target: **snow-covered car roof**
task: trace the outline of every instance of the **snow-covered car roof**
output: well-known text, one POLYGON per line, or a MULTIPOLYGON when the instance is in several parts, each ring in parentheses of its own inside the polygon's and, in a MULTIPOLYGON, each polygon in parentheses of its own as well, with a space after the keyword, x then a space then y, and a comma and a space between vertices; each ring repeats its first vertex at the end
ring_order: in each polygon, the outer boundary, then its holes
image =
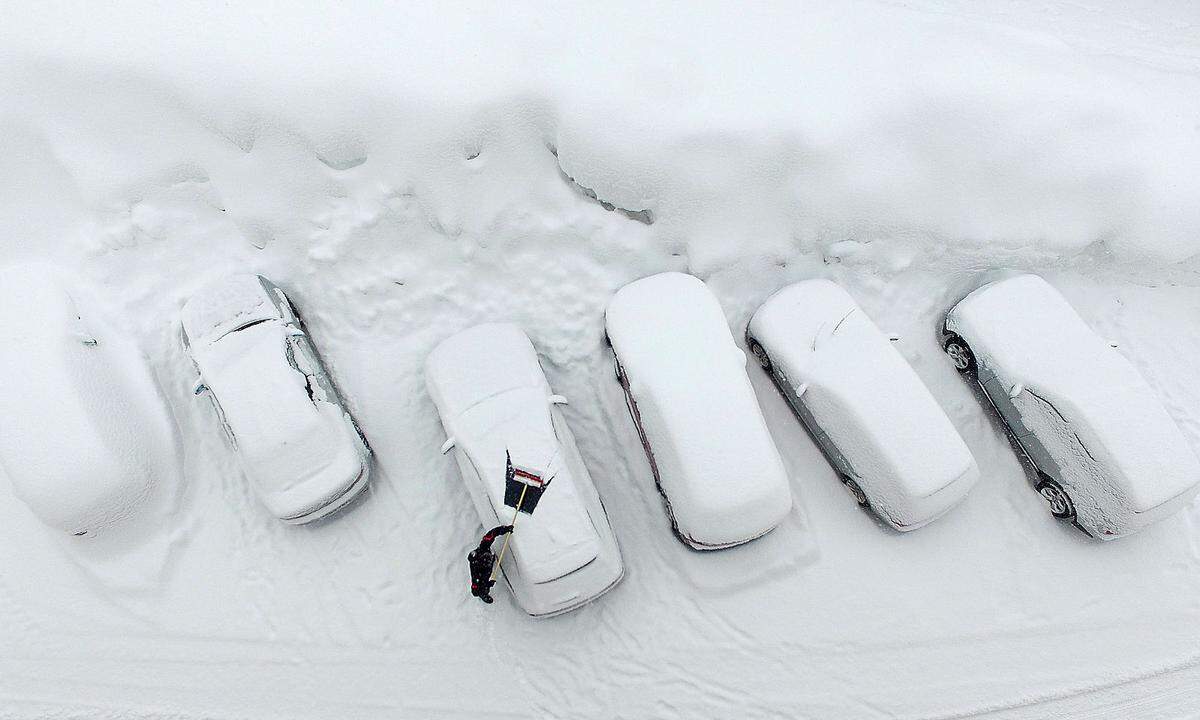
POLYGON ((158 391, 135 344, 100 322, 93 309, 75 302, 67 288, 72 284, 47 265, 21 265, 0 271, 0 404, 0 460, 17 494, 44 523, 71 533, 90 532, 124 518, 143 497, 161 470, 153 459, 165 449, 151 446, 165 434, 157 427, 158 391))
POLYGON ((456 416, 484 399, 515 388, 539 388, 548 386, 535 351, 525 334, 518 326, 506 323, 495 323, 476 326, 456 334, 441 342, 427 358, 425 369, 428 385, 443 416, 456 416))
POLYGON ((282 317, 275 303, 280 301, 271 297, 272 290, 260 276, 249 274, 236 274, 222 278, 207 285, 191 297, 182 309, 181 318, 185 334, 190 344, 199 345, 215 342, 229 333, 257 322, 282 317))
POLYGON ((768 430, 745 370, 745 355, 735 344, 719 302, 701 280, 690 275, 671 272, 640 279, 618 290, 606 309, 606 328, 615 353, 622 366, 639 407, 660 473, 660 480, 681 535, 699 545, 716 547, 751 540, 773 528, 791 508, 791 494, 786 470, 768 430))
POLYGON ((511 523, 514 509, 504 506, 506 458, 510 453, 514 463, 546 471, 552 478, 532 514, 522 514, 510 544, 521 575, 531 583, 549 582, 580 568, 597 557, 602 543, 581 499, 552 423, 550 411, 551 390, 541 369, 535 350, 521 328, 510 324, 488 324, 471 328, 442 341, 426 359, 426 382, 446 430, 477 472, 480 483, 498 523, 511 523))
POLYGON ((911 367, 845 290, 829 280, 817 279, 795 283, 776 292, 756 311, 749 325, 750 333, 764 348, 793 392, 803 389, 805 405, 858 475, 888 490, 885 498, 872 497, 872 503, 899 523, 908 524, 929 519, 926 515, 944 510, 922 502, 958 480, 972 485, 977 475, 976 462, 958 432, 911 367))
POLYGON ((1027 274, 992 282, 974 291, 954 307, 947 317, 947 327, 964 338, 979 361, 993 371, 1006 387, 1021 386, 1054 405, 1090 454, 1103 465, 1136 512, 1146 512, 1192 489, 1200 480, 1200 462, 1153 390, 1127 359, 1098 336, 1084 321, 1059 292, 1039 276, 1027 274))

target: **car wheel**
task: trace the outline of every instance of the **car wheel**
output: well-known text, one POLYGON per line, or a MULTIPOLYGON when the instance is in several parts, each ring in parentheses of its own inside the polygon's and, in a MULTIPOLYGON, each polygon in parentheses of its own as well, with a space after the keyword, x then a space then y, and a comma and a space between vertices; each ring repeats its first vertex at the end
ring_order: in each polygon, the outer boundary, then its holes
POLYGON ((961 372, 967 372, 975 368, 975 359, 969 347, 961 337, 950 332, 945 339, 943 345, 944 350, 953 362, 956 369, 961 372))
POLYGON ((747 346, 751 353, 756 359, 762 369, 769 372, 772 366, 771 361, 765 350, 759 342, 751 338, 747 338, 747 346))
POLYGON ((1052 515, 1060 519, 1069 519, 1075 517, 1075 510, 1071 498, 1058 482, 1048 477, 1043 477, 1036 486, 1036 490, 1048 504, 1052 515))
POLYGON ((869 507, 869 501, 865 493, 856 481, 848 477, 843 477, 842 482, 860 507, 869 507))

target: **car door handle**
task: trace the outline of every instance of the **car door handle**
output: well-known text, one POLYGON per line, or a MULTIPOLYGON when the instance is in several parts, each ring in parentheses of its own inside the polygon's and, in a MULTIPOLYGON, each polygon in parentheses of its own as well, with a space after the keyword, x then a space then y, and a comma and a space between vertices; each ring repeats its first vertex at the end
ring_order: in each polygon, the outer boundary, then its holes
POLYGON ((552 395, 548 397, 548 402, 553 405, 567 405, 568 401, 566 397, 561 395, 552 395))
POLYGON ((440 449, 440 454, 445 454, 451 450, 456 444, 455 438, 451 437, 446 440, 443 444, 440 449))

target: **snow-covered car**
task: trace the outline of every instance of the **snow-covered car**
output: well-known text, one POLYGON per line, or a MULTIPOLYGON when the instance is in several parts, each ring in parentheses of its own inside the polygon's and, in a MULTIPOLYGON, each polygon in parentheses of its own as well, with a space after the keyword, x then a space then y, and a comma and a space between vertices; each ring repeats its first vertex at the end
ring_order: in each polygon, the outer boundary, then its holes
POLYGON ((47 265, 22 265, 6 268, 0 275, 0 447, 0 462, 16 494, 44 524, 77 535, 92 535, 129 517, 149 497, 154 482, 173 475, 174 429, 155 380, 135 343, 108 324, 95 306, 77 293, 76 282, 47 265))
POLYGON ((275 516, 287 523, 302 524, 323 517, 346 505, 365 488, 370 476, 370 450, 345 406, 291 303, 281 289, 260 275, 238 274, 212 283, 191 297, 182 310, 183 340, 198 373, 195 392, 209 396, 223 429, 258 497, 275 516))
POLYGON ((425 368, 427 388, 438 410, 448 438, 441 451, 452 452, 484 529, 513 523, 511 546, 500 568, 518 604, 531 616, 550 616, 573 610, 603 595, 623 577, 624 566, 610 521, 560 408, 567 400, 552 393, 530 340, 518 326, 503 323, 481 325, 460 332, 441 342, 428 357, 425 368), (508 459, 547 482, 531 512, 527 501, 518 519, 506 472, 508 459))
POLYGON ((641 279, 620 288, 606 308, 606 334, 615 356, 617 378, 624 390, 630 414, 638 431, 674 532, 686 544, 702 551, 744 544, 769 532, 791 511, 792 499, 788 475, 763 416, 747 374, 745 353, 736 345, 718 300, 701 280, 688 274, 668 272, 641 279))
POLYGON ((1069 520, 1094 538, 1109 539, 1130 534, 1172 514, 1191 501, 1200 487, 1200 464, 1185 437, 1148 384, 1127 359, 1092 330, 1056 289, 1039 276, 1024 274, 988 283, 970 293, 949 311, 943 329, 943 346, 957 369, 974 377, 1040 478, 1036 487, 1056 517, 1069 520))
POLYGON ((846 291, 831 281, 818 279, 795 283, 776 292, 754 313, 746 331, 747 348, 773 380, 860 505, 869 506, 887 524, 900 531, 914 530, 936 519, 960 502, 974 485, 979 475, 975 459, 949 419, 907 362, 846 291))

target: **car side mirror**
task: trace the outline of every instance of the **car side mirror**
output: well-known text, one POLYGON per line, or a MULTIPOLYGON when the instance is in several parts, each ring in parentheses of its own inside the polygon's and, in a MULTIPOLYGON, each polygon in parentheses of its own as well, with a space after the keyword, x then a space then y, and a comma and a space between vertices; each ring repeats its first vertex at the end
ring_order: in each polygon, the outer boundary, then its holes
POLYGON ((1025 389, 1025 385, 1018 383, 1011 386, 1008 393, 1009 397, 1014 399, 1020 395, 1025 389))
POLYGON ((451 450, 456 444, 455 438, 451 437, 446 440, 443 444, 440 449, 440 454, 445 454, 451 450))
POLYGON ((197 378, 197 379, 192 388, 193 395, 198 396, 207 391, 208 389, 201 378, 197 378))

